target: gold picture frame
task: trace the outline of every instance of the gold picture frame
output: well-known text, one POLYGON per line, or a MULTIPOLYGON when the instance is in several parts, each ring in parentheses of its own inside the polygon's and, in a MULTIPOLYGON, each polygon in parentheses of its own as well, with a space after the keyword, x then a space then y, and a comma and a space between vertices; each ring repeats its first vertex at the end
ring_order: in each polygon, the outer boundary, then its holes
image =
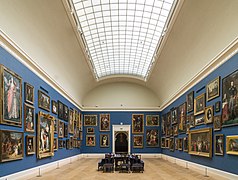
POLYGON ((205 108, 205 124, 213 123, 213 117, 214 113, 213 110, 213 106, 209 106, 205 108))
POLYGON ((205 107, 205 93, 202 94, 198 96, 194 99, 194 115, 198 115, 204 113, 205 107))
POLYGON ((36 149, 35 140, 35 136, 31 135, 27 135, 26 138, 26 154, 27 156, 35 154, 35 147, 36 149))
POLYGON ((100 146, 101 148, 105 148, 109 147, 110 138, 109 140, 109 134, 100 134, 100 146))
POLYGON ((97 126, 97 115, 84 115, 84 126, 97 126))
POLYGON ((132 114, 132 133, 135 134, 139 134, 144 133, 144 114, 132 114))
POLYGON ((34 133, 35 131, 35 110, 34 106, 30 105, 26 103, 24 103, 24 128, 25 132, 29 132, 34 133))
POLYGON ((159 126, 159 115, 146 115, 146 126, 159 126))
POLYGON ((40 90, 38 90, 38 107, 49 112, 50 112, 50 96, 48 95, 44 92, 40 90))
POLYGON ((100 114, 100 131, 110 131, 110 114, 100 114))
POLYGON ((95 135, 86 135, 86 146, 96 146, 96 142, 95 135))
POLYGON ((218 76, 218 77, 209 82, 206 87, 206 91, 207 101, 209 101, 215 98, 220 96, 220 76, 218 76))
POLYGON ((223 156, 224 154, 224 135, 222 134, 216 134, 214 137, 214 154, 217 155, 223 156))
POLYGON ((234 135, 230 136, 226 136, 226 154, 234 155, 238 155, 238 135, 234 135))

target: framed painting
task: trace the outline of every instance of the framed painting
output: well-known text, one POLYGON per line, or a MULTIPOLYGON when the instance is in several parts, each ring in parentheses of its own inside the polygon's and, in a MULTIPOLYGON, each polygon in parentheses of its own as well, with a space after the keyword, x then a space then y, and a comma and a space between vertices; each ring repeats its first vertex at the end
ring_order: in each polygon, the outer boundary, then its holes
POLYGON ((189 148, 188 141, 188 137, 184 137, 183 140, 183 150, 184 152, 188 152, 188 146, 189 148))
POLYGON ((34 116, 35 118, 34 114, 35 116, 35 108, 32 106, 26 103, 24 103, 24 126, 25 132, 30 132, 34 133, 35 131, 35 121, 34 116))
POLYGON ((143 148, 143 135, 134 135, 133 138, 133 147, 136 148, 143 148))
POLYGON ((144 115, 142 114, 133 114, 132 117, 132 133, 138 134, 140 133, 144 133, 144 115))
POLYGON ((64 123, 64 137, 67 138, 68 136, 68 124, 66 123, 64 123))
POLYGON ((27 156, 35 154, 36 145, 35 144, 35 136, 31 135, 27 135, 26 138, 26 154, 27 156))
POLYGON ((178 150, 182 151, 183 149, 183 139, 182 138, 178 138, 178 150))
POLYGON ((190 124, 186 124, 186 134, 189 134, 190 128, 190 124))
POLYGON ((147 129, 146 132, 146 146, 149 147, 159 147, 159 130, 157 129, 147 129))
POLYGON ((195 98, 194 103, 195 104, 194 111, 194 115, 198 115, 204 113, 205 107, 205 93, 202 94, 195 98))
POLYGON ((95 140, 96 142, 95 136, 96 135, 86 135, 86 146, 95 146, 96 144, 96 143, 95 140))
POLYGON ((234 136, 226 136, 226 153, 229 154, 234 155, 238 155, 238 136, 236 135, 232 135, 234 136))
POLYGON ((221 119, 221 115, 216 115, 218 116, 214 116, 214 120, 213 124, 214 128, 214 131, 218 131, 221 130, 222 124, 221 119))
POLYGON ((47 157, 54 156, 53 146, 54 134, 54 117, 48 114, 42 113, 44 112, 39 112, 38 115, 37 134, 37 158, 40 159, 47 157))
POLYGON ((146 115, 146 126, 159 126, 159 115, 146 115))
POLYGON ((166 146, 165 142, 166 138, 164 137, 162 137, 161 140, 161 148, 166 148, 166 146))
POLYGON ((178 150, 178 138, 175 138, 175 150, 178 150))
POLYGON ((60 139, 58 141, 58 148, 60 149, 64 148, 63 141, 64 140, 60 139))
POLYGON ((200 156, 209 157, 213 156, 212 155, 212 128, 206 128, 204 129, 199 129, 191 131, 190 130, 189 137, 189 154, 200 156))
POLYGON ((167 148, 168 150, 169 146, 169 138, 166 138, 165 141, 165 148, 167 148))
POLYGON ((69 121, 68 125, 69 133, 72 134, 73 134, 74 130, 74 122, 73 124, 74 120, 74 117, 75 115, 73 110, 71 109, 69 109, 69 121))
POLYGON ((216 134, 214 137, 214 147, 215 155, 219 155, 223 156, 224 154, 224 135, 222 134, 216 134))
POLYGON ((58 118, 63 119, 64 117, 64 104, 60 101, 58 99, 58 118))
POLYGON ((92 127, 88 127, 87 130, 87 134, 94 134, 94 128, 92 127))
POLYGON ((22 78, 18 75, 12 71, 2 65, 0 65, 1 81, 1 86, 0 90, 1 94, 2 105, 0 109, 0 115, 1 113, 0 122, 2 124, 22 127, 22 78))
POLYGON ((175 107, 171 109, 171 123, 174 124, 178 123, 178 109, 175 107))
POLYGON ((53 146, 53 150, 56 151, 58 150, 58 138, 56 137, 54 137, 53 146))
POLYGON ((174 151, 175 150, 174 143, 174 137, 170 137, 169 140, 169 147, 170 151, 174 151))
POLYGON ((191 115, 187 115, 188 122, 190 126, 190 128, 196 127, 195 126, 195 119, 193 114, 189 114, 191 115))
POLYGON ((97 126, 97 115, 84 115, 84 126, 97 126))
POLYGON ((208 101, 209 101, 215 98, 220 96, 220 76, 219 76, 207 84, 206 89, 207 102, 208 101))
POLYGON ((5 130, 0 130, 0 162, 12 161, 14 160, 23 159, 24 151, 23 145, 24 143, 24 134, 21 132, 5 130))
POLYGON ((206 107, 205 110, 205 122, 206 124, 213 123, 213 106, 208 106, 210 107, 206 107))
POLYGON ((229 126, 238 125, 238 103, 237 99, 238 99, 237 95, 238 79, 238 70, 236 71, 224 78, 223 77, 222 84, 222 119, 223 127, 229 126))
POLYGON ((100 146, 101 148, 105 148, 109 147, 109 142, 110 142, 109 138, 109 134, 100 134, 100 146))
POLYGON ((64 122, 60 120, 58 120, 58 137, 60 138, 64 138, 64 122))
POLYGON ((199 117, 196 117, 195 120, 195 126, 199 126, 200 125, 205 124, 205 117, 203 116, 199 117))
POLYGON ((186 98, 187 106, 187 112, 190 112, 194 110, 194 91, 191 91, 191 92, 187 94, 186 98))
POLYGON ((186 112, 186 102, 182 104, 178 107, 178 123, 179 125, 178 130, 179 134, 187 132, 186 131, 186 120, 187 122, 186 114, 187 110, 186 112))
POLYGON ((215 104, 215 112, 220 112, 221 102, 219 101, 218 100, 215 104))
POLYGON ((58 119, 55 118, 54 121, 54 133, 57 134, 58 134, 58 119))
POLYGON ((64 104, 63 109, 63 119, 66 121, 68 121, 69 115, 69 111, 68 106, 64 104))
POLYGON ((25 98, 25 102, 32 104, 34 104, 34 86, 33 86, 30 84, 26 82, 25 81, 24 86, 25 98))
POLYGON ((54 100, 52 100, 52 113, 57 115, 58 113, 58 103, 54 100))
POLYGON ((162 135, 165 135, 166 133, 166 115, 162 115, 161 123, 161 127, 162 135))
POLYGON ((178 124, 174 124, 172 129, 173 131, 173 136, 178 136, 178 124))
POLYGON ((110 131, 110 114, 100 114, 100 131, 110 131))
POLYGON ((40 90, 38 90, 38 107, 47 111, 50 111, 50 96, 47 95, 47 94, 40 90))

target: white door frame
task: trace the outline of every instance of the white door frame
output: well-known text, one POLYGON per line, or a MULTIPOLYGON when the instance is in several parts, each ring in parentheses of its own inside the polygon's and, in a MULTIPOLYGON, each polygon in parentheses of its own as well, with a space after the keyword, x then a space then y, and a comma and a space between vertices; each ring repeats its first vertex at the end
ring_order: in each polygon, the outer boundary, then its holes
POLYGON ((131 134, 130 130, 131 131, 130 129, 131 125, 111 125, 113 126, 112 139, 112 144, 113 142, 112 147, 112 153, 115 154, 115 132, 121 131, 128 132, 128 154, 132 153, 131 152, 131 134))

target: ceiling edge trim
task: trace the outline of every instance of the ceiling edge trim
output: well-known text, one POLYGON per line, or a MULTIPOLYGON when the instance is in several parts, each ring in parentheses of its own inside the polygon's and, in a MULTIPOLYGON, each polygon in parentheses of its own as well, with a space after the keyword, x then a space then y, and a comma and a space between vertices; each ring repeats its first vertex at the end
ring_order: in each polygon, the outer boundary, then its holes
POLYGON ((220 66, 227 61, 233 56, 238 53, 238 37, 237 37, 227 46, 217 55, 207 64, 189 81, 183 86, 174 94, 166 101, 162 103, 160 107, 160 111, 162 111, 176 100, 182 95, 188 91, 191 88, 198 83, 207 76, 220 66))
POLYGON ((84 108, 83 112, 109 112, 107 111, 114 112, 141 112, 141 111, 148 112, 160 112, 159 108, 153 107, 136 107, 128 108, 130 107, 126 108, 120 107, 115 108, 105 107, 87 107, 85 108, 84 108))
POLYGON ((83 110, 82 105, 79 104, 75 101, 73 99, 61 86, 44 71, 38 64, 31 59, 29 55, 25 52, 8 36, 1 30, 0 31, 0 46, 1 46, 17 59, 19 61, 32 71, 34 73, 42 79, 51 86, 64 97, 82 111, 83 110))

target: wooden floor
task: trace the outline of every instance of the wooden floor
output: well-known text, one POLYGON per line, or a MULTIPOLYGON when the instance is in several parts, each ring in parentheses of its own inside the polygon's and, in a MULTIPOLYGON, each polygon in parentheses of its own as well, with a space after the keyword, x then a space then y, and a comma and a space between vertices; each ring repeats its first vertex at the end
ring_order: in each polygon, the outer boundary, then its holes
POLYGON ((145 163, 145 169, 144 173, 121 173, 117 172, 111 173, 104 173, 101 171, 97 171, 97 164, 100 159, 92 158, 84 158, 86 159, 81 159, 70 164, 66 165, 47 173, 43 174, 42 177, 37 177, 30 179, 33 180, 63 180, 67 179, 68 180, 113 180, 126 180, 151 180, 155 179, 162 180, 213 180, 217 179, 222 180, 226 178, 215 175, 211 177, 205 177, 204 175, 189 169, 185 169, 185 168, 170 162, 166 161, 162 159, 143 159, 145 163))

